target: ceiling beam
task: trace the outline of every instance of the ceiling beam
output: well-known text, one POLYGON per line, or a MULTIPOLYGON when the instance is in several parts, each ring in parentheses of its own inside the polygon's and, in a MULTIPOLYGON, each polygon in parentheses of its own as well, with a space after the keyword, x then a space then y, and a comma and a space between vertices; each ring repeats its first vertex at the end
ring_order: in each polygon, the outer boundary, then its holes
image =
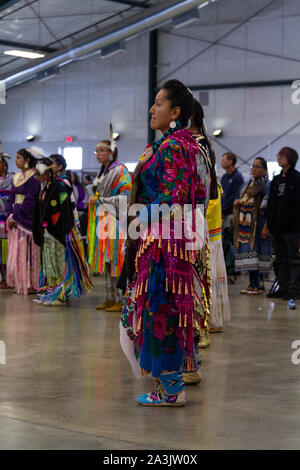
POLYGON ((270 146, 272 145, 283 137, 289 134, 289 133, 300 125, 300 121, 296 122, 296 123, 281 134, 275 138, 270 142, 261 148, 256 152, 248 158, 247 157, 246 162, 248 162, 258 155, 260 154, 270 146))
POLYGON ((170 72, 169 71, 166 75, 159 79, 158 84, 164 83, 167 78, 174 75, 177 71, 181 69, 203 54, 208 50, 216 45, 221 41, 227 37, 247 23, 254 18, 260 14, 279 0, 272 0, 266 4, 261 8, 249 16, 244 20, 235 26, 213 42, 193 56, 185 61, 170 72))
POLYGON ((285 80, 268 80, 262 81, 244 82, 228 83, 195 85, 190 85, 188 88, 193 91, 202 90, 218 90, 223 89, 246 88, 264 87, 283 86, 287 86, 285 85, 291 86, 292 82, 297 78, 285 80))
POLYGON ((136 37, 169 22, 174 18, 198 7, 208 5, 217 0, 184 0, 180 2, 173 0, 169 0, 165 2, 158 4, 144 12, 140 12, 134 16, 126 20, 102 29, 100 37, 98 32, 74 43, 71 49, 65 47, 62 51, 52 54, 44 60, 36 61, 34 65, 24 67, 12 74, 3 77, 7 89, 11 88, 27 81, 35 78, 38 73, 52 67, 64 66, 76 60, 90 57, 92 53, 98 54, 103 48, 121 41, 126 41, 136 37))
MULTIPOLYGON (((229 44, 218 42, 217 46, 220 47, 228 48, 242 51, 260 55, 273 58, 295 62, 299 62, 300 64, 300 58, 298 58, 290 57, 272 53, 267 51, 261 51, 247 48, 229 44)), ((178 37, 205 43, 209 44, 213 44, 213 41, 210 41, 202 38, 198 38, 193 36, 175 33, 171 31, 162 30, 161 32, 170 35, 178 37)))

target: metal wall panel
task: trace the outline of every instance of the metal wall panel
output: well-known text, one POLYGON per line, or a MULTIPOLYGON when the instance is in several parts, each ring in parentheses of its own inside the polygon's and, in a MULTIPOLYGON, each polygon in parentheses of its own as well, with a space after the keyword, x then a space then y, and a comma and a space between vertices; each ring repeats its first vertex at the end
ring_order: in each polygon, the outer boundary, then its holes
MULTIPOLYGON (((138 38, 127 43, 127 52, 103 61, 98 55, 86 60, 81 60, 63 68, 58 76, 43 83, 33 81, 8 91, 7 104, 0 106, 0 138, 3 142, 3 149, 14 157, 16 150, 33 145, 41 146, 47 155, 58 151, 58 146, 66 146, 65 137, 69 135, 74 136, 73 146, 83 146, 83 167, 94 169, 98 166, 93 153, 96 144, 100 139, 109 137, 109 123, 113 122, 114 129, 121 134, 118 143, 120 160, 135 162, 143 151, 147 142, 148 84, 148 33, 138 38), (41 137, 31 145, 26 142, 25 136, 30 133, 41 137)), ((16 169, 12 161, 10 169, 16 169)))

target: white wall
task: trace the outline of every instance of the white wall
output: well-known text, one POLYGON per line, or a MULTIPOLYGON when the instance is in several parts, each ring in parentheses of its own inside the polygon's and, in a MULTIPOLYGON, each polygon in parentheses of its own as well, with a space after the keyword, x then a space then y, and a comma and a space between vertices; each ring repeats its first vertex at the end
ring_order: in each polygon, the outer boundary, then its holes
MULTIPOLYGON (((200 23, 189 27, 160 33, 159 62, 158 76, 160 85, 167 79, 178 78, 188 86, 225 84, 243 82, 290 80, 300 79, 300 0, 284 0, 275 4, 260 15, 255 17, 224 39, 222 43, 239 47, 297 59, 299 62, 260 55, 245 51, 219 46, 212 47, 180 69, 181 64, 195 56, 210 45, 200 40, 215 41, 269 2, 262 0, 221 0, 210 7, 201 9, 200 23)), ((293 126, 300 118, 300 105, 292 104, 292 95, 295 91, 289 86, 254 88, 235 88, 209 91, 209 106, 204 108, 207 125, 210 131, 221 127, 224 136, 219 141, 246 160, 257 151, 293 126)), ((268 160, 276 160, 277 150, 286 145, 296 148, 300 155, 300 126, 260 154, 268 160)), ((215 144, 218 164, 224 150, 219 145, 215 144)), ((241 170, 247 174, 248 168, 241 165, 241 170)), ((194 97, 199 98, 199 92, 194 91, 194 97)))
MULTIPOLYGON (((120 160, 135 162, 142 152, 147 141, 148 103, 148 33, 127 42, 127 52, 103 61, 98 56, 63 67, 60 76, 42 84, 33 81, 8 91, 7 105, 0 105, 0 138, 3 142, 3 149, 14 156, 16 150, 26 145, 24 138, 28 132, 42 136, 37 144, 43 147, 47 154, 57 151, 58 147, 66 144, 64 140, 67 135, 75 135, 74 145, 82 145, 84 153, 84 169, 97 168, 93 152, 98 139, 108 137, 108 123, 112 122, 115 128, 121 135, 118 145, 120 160)), ((173 74, 173 70, 208 45, 197 39, 214 41, 268 2, 267 0, 221 0, 201 10, 200 23, 187 29, 169 30, 186 37, 179 37, 163 32, 159 32, 158 78, 161 84, 165 76, 179 79, 189 86, 197 85, 287 79, 291 80, 300 79, 300 0, 284 0, 275 2, 273 6, 238 29, 223 41, 227 44, 298 59, 298 62, 263 56, 244 51, 215 46, 173 74)), ((209 106, 204 107, 209 131, 221 127, 225 135, 219 141, 246 160, 258 150, 284 132, 300 120, 300 104, 293 104, 291 99, 293 91, 289 86, 227 89, 209 91, 209 106)), ((261 155, 270 160, 275 160, 278 150, 285 145, 293 146, 300 154, 300 125, 295 130, 267 148, 261 155)), ((215 144, 218 166, 224 150, 220 145, 215 144)), ((239 163, 245 175, 249 172, 249 166, 239 163)), ((198 91, 193 93, 198 98, 198 91)))

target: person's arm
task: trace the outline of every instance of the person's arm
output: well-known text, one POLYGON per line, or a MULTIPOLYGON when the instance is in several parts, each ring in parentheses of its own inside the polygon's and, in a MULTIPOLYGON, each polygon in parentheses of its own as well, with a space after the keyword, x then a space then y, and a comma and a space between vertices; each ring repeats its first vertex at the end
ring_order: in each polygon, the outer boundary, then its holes
POLYGON ((299 225, 300 205, 300 177, 293 181, 294 191, 292 191, 292 194, 289 201, 289 211, 291 220, 295 220, 295 227, 297 224, 297 229, 295 230, 298 230, 299 225))
POLYGON ((274 193, 276 185, 276 176, 272 181, 270 185, 268 199, 267 207, 266 212, 266 222, 268 230, 271 232, 272 214, 273 207, 272 207, 274 195, 274 193))
POLYGON ((234 204, 235 199, 237 199, 244 183, 244 179, 243 179, 242 175, 238 174, 232 177, 232 181, 231 183, 227 182, 225 190, 225 193, 222 199, 222 209, 223 213, 229 212, 233 212, 232 211, 234 204))
POLYGON ((13 209, 13 218, 18 221, 23 221, 28 226, 32 226, 32 220, 33 214, 36 198, 37 193, 40 187, 40 183, 32 176, 25 184, 27 185, 26 192, 24 199, 22 204, 14 204, 13 209))
POLYGON ((115 169, 120 169, 118 173, 115 176, 112 182, 111 189, 111 196, 104 197, 100 195, 98 197, 98 205, 99 203, 103 204, 106 209, 109 210, 113 207, 116 212, 117 217, 119 216, 120 200, 125 197, 128 199, 130 194, 131 188, 131 177, 126 167, 124 166, 120 166, 115 169))
POLYGON ((233 180, 231 189, 233 200, 239 198, 241 191, 242 188, 244 184, 244 180, 242 176, 243 175, 237 175, 233 180))
POLYGON ((13 186, 10 193, 5 205, 5 210, 8 217, 12 215, 13 213, 13 206, 15 199, 15 187, 13 186))

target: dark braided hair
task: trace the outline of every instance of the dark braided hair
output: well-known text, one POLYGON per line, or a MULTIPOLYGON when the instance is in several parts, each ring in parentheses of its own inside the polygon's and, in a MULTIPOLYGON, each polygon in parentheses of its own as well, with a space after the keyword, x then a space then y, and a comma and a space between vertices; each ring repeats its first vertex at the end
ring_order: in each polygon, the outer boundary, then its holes
POLYGON ((50 159, 55 161, 55 162, 58 166, 62 166, 62 170, 65 170, 67 166, 66 160, 65 159, 62 155, 58 154, 53 154, 49 156, 50 159))
POLYGON ((206 134, 205 127, 203 122, 204 118, 204 112, 202 107, 200 103, 193 97, 193 108, 192 121, 199 131, 205 138, 208 146, 209 152, 209 157, 211 162, 210 171, 210 177, 211 181, 210 188, 210 199, 218 199, 218 184, 217 177, 215 169, 216 158, 211 143, 206 134))
POLYGON ((2 153, 1 155, 0 153, 0 161, 4 166, 5 176, 7 175, 8 171, 8 163, 6 158, 11 158, 7 155, 2 153))
POLYGON ((29 168, 34 168, 36 164, 37 159, 27 150, 24 148, 21 149, 16 152, 16 153, 20 155, 25 159, 23 160, 28 160, 28 164, 29 168))
POLYGON ((175 79, 171 79, 173 80, 169 80, 163 84, 162 89, 167 90, 167 98, 171 103, 171 109, 177 106, 180 107, 180 114, 178 118, 182 127, 186 127, 191 116, 193 111, 193 97, 191 93, 188 89, 183 83, 175 79))

